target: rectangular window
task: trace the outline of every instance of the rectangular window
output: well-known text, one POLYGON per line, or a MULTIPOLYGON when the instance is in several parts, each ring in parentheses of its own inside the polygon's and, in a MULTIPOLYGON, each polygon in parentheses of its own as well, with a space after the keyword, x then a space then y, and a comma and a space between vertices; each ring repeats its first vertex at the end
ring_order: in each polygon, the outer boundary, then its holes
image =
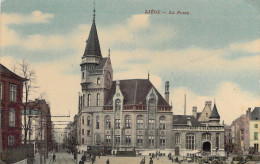
POLYGON ((220 137, 218 132, 216 135, 216 149, 219 150, 219 143, 220 137))
POLYGON ((84 125, 84 116, 82 116, 82 125, 84 125))
POLYGON ((96 119, 96 129, 99 129, 99 116, 97 116, 96 119))
POLYGON ((165 146, 165 136, 160 136, 160 146, 165 146))
POLYGON ((15 127, 15 110, 14 109, 10 109, 9 114, 9 126, 11 127, 15 127))
POLYGON ((84 135, 84 129, 82 129, 82 135, 84 135))
POLYGON ((143 136, 142 135, 138 135, 137 138, 137 144, 139 145, 143 145, 143 136))
POLYGON ((155 128, 154 125, 155 127, 154 120, 155 119, 149 119, 149 129, 154 129, 155 128))
POLYGON ((154 136, 149 136, 149 146, 154 146, 154 136))
POLYGON ((143 129, 143 119, 141 118, 142 119, 138 119, 137 122, 137 129, 143 129))
POLYGON ((130 144, 131 142, 131 135, 126 135, 125 138, 125 142, 126 144, 130 144))
POLYGON ((11 83, 10 88, 10 101, 15 102, 16 102, 16 90, 17 86, 16 85, 12 85, 11 83))
POLYGON ((180 144, 180 134, 178 133, 176 134, 175 135, 175 144, 180 144))
POLYGON ((194 150, 195 148, 195 136, 193 135, 187 135, 186 138, 186 149, 190 150, 194 150))
POLYGON ((88 116, 87 119, 87 126, 90 126, 91 122, 90 123, 91 119, 90 121, 90 116, 88 116))
POLYGON ((254 144, 254 148, 255 152, 259 152, 259 144, 254 144))
POLYGON ((254 127, 257 128, 258 128, 258 124, 255 124, 254 127))
POLYGON ((84 72, 82 72, 82 79, 84 79, 84 72))
POLYGON ((111 141, 111 136, 110 135, 106 135, 106 143, 110 143, 111 141))
POLYGON ((10 146, 14 145, 14 136, 8 136, 8 145, 10 146))
POLYGON ((90 130, 87 130, 87 136, 90 136, 90 130))
POLYGON ((129 129, 130 127, 131 129, 131 119, 128 115, 125 120, 125 128, 129 129))
POLYGON ((258 140, 258 132, 254 132, 254 140, 258 140))
POLYGON ((84 138, 82 138, 82 144, 84 144, 84 138))
POLYGON ((119 144, 120 142, 120 135, 115 135, 115 140, 116 144, 119 144))
POLYGON ((3 92, 2 94, 3 90, 3 86, 1 82, 0 85, 0 99, 2 99, 2 98, 3 92))
POLYGON ((115 127, 116 129, 120 129, 120 119, 115 119, 115 127))

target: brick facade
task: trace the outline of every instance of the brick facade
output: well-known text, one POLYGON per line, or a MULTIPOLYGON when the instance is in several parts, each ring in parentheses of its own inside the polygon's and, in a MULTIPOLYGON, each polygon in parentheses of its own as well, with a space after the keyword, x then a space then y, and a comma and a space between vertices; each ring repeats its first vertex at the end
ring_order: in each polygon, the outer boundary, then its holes
POLYGON ((1 102, 0 106, 1 110, 1 123, 2 141, 2 145, 4 150, 7 148, 13 148, 17 147, 21 144, 22 128, 21 118, 22 116, 22 105, 23 87, 23 83, 24 79, 15 74, 2 65, 1 66, 0 74, 1 92, 1 102), (10 93, 11 85, 15 86, 15 88, 13 88, 13 92, 15 92, 15 96, 12 98, 13 102, 10 97, 10 93), (15 117, 10 116, 10 111, 14 111, 15 115, 15 117), (12 126, 10 123, 10 119, 14 120, 14 124, 12 126), (9 138, 9 144, 8 141, 8 136, 9 138), (12 138, 13 135, 13 140, 12 138))

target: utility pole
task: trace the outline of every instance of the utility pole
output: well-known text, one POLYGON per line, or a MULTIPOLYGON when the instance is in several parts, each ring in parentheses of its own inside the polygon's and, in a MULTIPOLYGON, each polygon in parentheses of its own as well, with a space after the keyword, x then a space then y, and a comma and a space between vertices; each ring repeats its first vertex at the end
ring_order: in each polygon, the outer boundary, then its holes
POLYGON ((184 96, 184 115, 186 115, 186 93, 184 96))
MULTIPOLYGON (((42 164, 42 154, 43 148, 41 143, 40 158, 40 164, 42 164)), ((41 127, 40 130, 41 128, 40 134, 41 132, 41 141, 42 143, 42 121, 43 123, 42 119, 42 115, 41 118, 41 125, 40 123, 41 127)))

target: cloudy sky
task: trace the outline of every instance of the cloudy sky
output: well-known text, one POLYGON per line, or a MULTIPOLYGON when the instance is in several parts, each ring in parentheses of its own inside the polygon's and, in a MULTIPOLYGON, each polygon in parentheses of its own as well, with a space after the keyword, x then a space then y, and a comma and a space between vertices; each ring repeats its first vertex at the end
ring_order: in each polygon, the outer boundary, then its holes
MULTIPOLYGON (((107 56, 109 47, 111 51, 111 56, 115 79, 147 78, 147 72, 150 71, 152 83, 164 94, 164 81, 170 81, 170 100, 173 105, 173 114, 183 114, 184 94, 187 94, 187 112, 191 113, 192 106, 198 106, 198 111, 202 110, 206 100, 215 101, 222 120, 229 124, 249 107, 260 106, 260 91, 259 87, 260 65, 260 6, 259 2, 247 0, 229 0, 211 1, 199 0, 195 1, 187 0, 166 0, 162 1, 154 0, 104 0, 96 2, 96 23, 103 57, 107 56), (161 14, 145 14, 145 10, 160 10, 161 14), (189 12, 189 15, 175 14, 169 14, 169 11, 180 12, 189 12)), ((72 117, 77 111, 78 93, 80 89, 80 64, 92 22, 93 8, 93 0, 5 0, 1 5, 1 33, 0 37, 1 55, 0 62, 10 69, 24 58, 36 72, 38 89, 31 95, 31 99, 44 92, 46 98, 51 106, 52 115, 69 115, 69 110, 72 117)))

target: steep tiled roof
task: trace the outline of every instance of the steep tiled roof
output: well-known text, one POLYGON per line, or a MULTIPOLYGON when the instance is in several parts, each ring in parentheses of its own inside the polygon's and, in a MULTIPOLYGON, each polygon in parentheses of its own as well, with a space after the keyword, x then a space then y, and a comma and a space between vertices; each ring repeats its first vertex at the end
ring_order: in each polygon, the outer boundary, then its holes
POLYGON ((209 118, 218 118, 219 120, 220 117, 216 107, 216 105, 215 103, 213 109, 209 118))
POLYGON ((3 73, 14 77, 18 79, 25 80, 27 80, 23 78, 14 73, 7 68, 3 65, 0 63, 0 73, 3 73))
POLYGON ((255 107, 251 114, 251 120, 260 120, 260 107, 255 107))
POLYGON ((198 112, 197 115, 197 119, 200 117, 201 113, 202 112, 198 112))
POLYGON ((173 125, 188 125, 187 122, 188 118, 190 118, 191 125, 194 126, 202 126, 202 125, 198 120, 193 117, 195 116, 183 115, 173 115, 173 125))
POLYGON ((83 57, 87 56, 91 56, 93 55, 102 57, 102 54, 101 53, 99 41, 96 27, 95 22, 96 21, 93 21, 91 29, 89 35, 87 42, 87 43, 83 57))
MULTIPOLYGON (((170 106, 152 84, 148 79, 131 79, 129 80, 120 80, 120 89, 124 97, 124 105, 137 105, 141 104, 146 105, 146 98, 151 88, 154 88, 156 93, 158 97, 158 105, 165 106, 170 106)), ((116 89, 116 81, 113 81, 113 83, 110 92, 107 97, 105 105, 112 105, 113 96, 114 96, 116 89)))
POLYGON ((103 67, 104 67, 106 62, 108 58, 102 58, 98 65, 94 68, 97 69, 103 69, 103 67))

